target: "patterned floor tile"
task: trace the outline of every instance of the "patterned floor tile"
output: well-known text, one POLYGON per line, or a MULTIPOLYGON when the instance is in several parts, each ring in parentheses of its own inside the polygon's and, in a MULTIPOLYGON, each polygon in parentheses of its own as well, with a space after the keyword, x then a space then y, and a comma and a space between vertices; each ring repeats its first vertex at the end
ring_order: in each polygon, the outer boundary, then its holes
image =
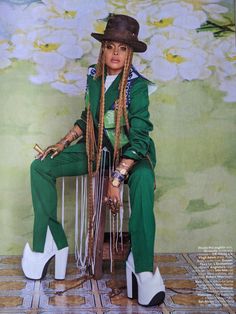
POLYGON ((21 297, 19 296, 0 296, 0 308, 2 309, 0 312, 4 313, 5 312, 15 310, 19 312, 19 313, 23 312, 23 311, 31 308, 32 300, 32 296, 28 295, 26 295, 21 297))
POLYGON ((94 296, 91 294, 85 294, 83 293, 79 294, 75 293, 74 295, 65 295, 67 294, 61 295, 57 295, 53 294, 51 295, 47 295, 45 294, 40 296, 39 308, 43 309, 47 309, 58 308, 58 310, 61 310, 65 308, 70 307, 78 310, 82 310, 95 308, 95 303, 94 296))
POLYGON ((127 298, 126 291, 125 291, 120 294, 113 297, 111 297, 107 294, 101 294, 101 300, 104 311, 106 309, 109 314, 114 312, 115 313, 122 313, 120 312, 129 313, 158 313, 162 313, 158 307, 151 307, 147 308, 139 305, 135 299, 132 300, 127 298))
POLYGON ((199 304, 210 305, 210 300, 206 297, 208 296, 191 295, 187 295, 181 294, 183 295, 175 295, 171 297, 171 298, 174 303, 174 304, 188 306, 199 306, 199 304))
POLYGON ((26 313, 29 314, 103 314, 103 312, 99 311, 99 312, 91 310, 87 310, 75 309, 74 310, 70 307, 71 308, 63 309, 61 310, 57 308, 53 309, 48 309, 45 311, 41 311, 41 310, 36 312, 30 313, 26 313))
POLYGON ((25 289, 26 285, 26 282, 24 281, 18 281, 20 282, 15 281, 11 282, 13 281, 2 281, 4 282, 0 282, 0 291, 5 290, 20 290, 25 289))
POLYGON ((23 298, 14 296, 3 296, 5 297, 0 297, 0 303, 1 307, 18 307, 23 305, 23 298))
POLYGON ((215 310, 212 312, 212 309, 208 310, 210 309, 202 308, 204 309, 190 310, 179 310, 181 311, 177 310, 171 311, 171 314, 229 314, 229 312, 228 311, 220 310, 221 311, 215 310))
POLYGON ((195 281, 194 280, 184 279, 186 280, 176 279, 168 279, 170 280, 165 280, 165 284, 166 288, 171 289, 177 289, 181 290, 188 289, 193 289, 193 290, 197 288, 197 285, 195 281))
POLYGON ((108 275, 104 275, 103 279, 97 281, 98 288, 99 292, 103 293, 106 292, 106 293, 111 292, 113 288, 124 290, 122 289, 126 289, 126 283, 125 276, 123 273, 122 275, 112 276, 112 277, 108 275))
POLYGON ((161 263, 176 263, 174 264, 182 263, 182 264, 186 262, 182 255, 183 254, 164 253, 166 254, 159 254, 155 255, 154 260, 154 262, 158 264, 161 263))
POLYGON ((137 310, 132 309, 132 308, 124 310, 125 311, 120 310, 116 311, 107 311, 103 313, 105 314, 161 314, 163 313, 162 310, 154 309, 156 310, 151 310, 151 311, 146 309, 143 307, 137 310))
POLYGON ((72 290, 76 289, 76 291, 80 292, 91 291, 92 287, 91 288, 91 283, 90 281, 86 281, 82 286, 78 286, 80 283, 79 277, 77 278, 62 280, 60 280, 48 279, 41 282, 41 285, 40 289, 44 291, 44 293, 60 292, 66 290, 72 290))
POLYGON ((0 256, 0 313, 25 314, 116 314, 143 314, 147 313, 156 314, 162 313, 167 314, 223 314, 236 312, 234 291, 236 283, 234 274, 235 268, 235 255, 231 254, 225 257, 220 254, 208 257, 200 253, 165 253, 155 256, 155 265, 157 264, 163 277, 166 287, 166 296, 165 303, 159 307, 141 307, 136 300, 127 299, 126 289, 125 268, 125 262, 117 262, 113 264, 113 272, 110 274, 110 262, 104 262, 104 277, 100 280, 88 280, 78 287, 82 274, 76 266, 74 256, 69 256, 66 280, 60 281, 54 280, 54 263, 51 263, 46 277, 42 281, 26 280, 20 266, 21 257, 11 256, 0 256), (61 296, 56 293, 66 290, 61 296))
POLYGON ((0 276, 6 276, 10 277, 17 276, 22 277, 23 275, 22 271, 19 269, 0 269, 0 276))
POLYGON ((188 269, 187 270, 188 266, 182 266, 178 267, 174 266, 160 266, 159 269, 161 274, 163 274, 163 276, 171 275, 172 277, 172 275, 176 276, 177 275, 181 276, 184 275, 188 275, 190 273, 188 269))

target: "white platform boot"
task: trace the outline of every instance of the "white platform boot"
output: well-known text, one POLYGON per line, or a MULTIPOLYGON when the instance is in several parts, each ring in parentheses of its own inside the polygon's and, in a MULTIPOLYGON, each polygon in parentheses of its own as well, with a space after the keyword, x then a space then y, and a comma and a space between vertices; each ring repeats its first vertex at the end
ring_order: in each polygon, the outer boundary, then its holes
POLYGON ((159 305, 164 302, 165 294, 165 287, 161 276, 158 267, 154 274, 151 272, 147 272, 135 273, 133 255, 131 251, 126 262, 126 269, 127 291, 127 296, 130 298, 137 298, 140 305, 147 306, 152 306, 159 305))
POLYGON ((27 278, 36 280, 41 279, 46 275, 47 268, 50 261, 55 256, 55 279, 61 280, 65 278, 67 262, 69 248, 68 247, 58 250, 50 230, 48 226, 46 237, 44 249, 44 253, 34 252, 32 251, 28 243, 26 243, 23 253, 22 261, 21 262, 22 268, 24 273, 27 278))

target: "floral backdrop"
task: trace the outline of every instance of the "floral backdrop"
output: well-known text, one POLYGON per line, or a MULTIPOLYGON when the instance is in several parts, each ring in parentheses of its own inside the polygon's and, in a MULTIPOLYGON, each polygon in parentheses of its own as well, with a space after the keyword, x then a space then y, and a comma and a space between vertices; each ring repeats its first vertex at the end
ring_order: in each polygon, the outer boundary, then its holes
MULTIPOLYGON (((134 64, 137 69, 156 84, 157 89, 151 96, 150 112, 155 128, 152 136, 157 146, 158 156, 158 165, 156 169, 157 187, 155 209, 157 224, 156 252, 196 251, 203 246, 234 246, 235 212, 236 201, 235 194, 235 160, 236 50, 235 45, 234 0, 148 0, 144 1, 136 0, 92 0, 88 1, 80 0, 61 1, 53 0, 0 0, 0 86, 1 98, 0 108, 1 164, 0 201, 1 235, 2 242, 0 254, 20 254, 25 241, 31 239, 33 216, 31 201, 28 169, 34 154, 32 150, 33 143, 37 142, 44 147, 58 140, 68 129, 78 117, 83 107, 83 95, 85 87, 87 66, 96 62, 100 44, 90 36, 91 32, 103 32, 110 12, 127 14, 136 18, 141 26, 139 38, 148 44, 148 51, 135 55, 134 64)), ((68 178, 66 193, 67 198, 66 229, 69 238, 73 239, 73 182, 68 178)))

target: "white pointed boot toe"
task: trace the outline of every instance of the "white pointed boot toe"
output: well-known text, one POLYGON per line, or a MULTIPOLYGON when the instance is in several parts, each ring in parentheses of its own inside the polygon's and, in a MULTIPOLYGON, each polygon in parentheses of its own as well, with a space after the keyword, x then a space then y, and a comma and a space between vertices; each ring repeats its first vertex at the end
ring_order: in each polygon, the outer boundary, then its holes
POLYGON ((41 279, 45 276, 50 259, 54 256, 53 252, 42 253, 34 252, 31 249, 28 243, 25 246, 23 254, 22 262, 21 263, 23 272, 28 279, 32 279, 36 280, 41 279))
POLYGON ((60 280, 65 278, 66 269, 68 254, 68 247, 58 250, 55 243, 49 228, 48 226, 47 232, 44 249, 44 253, 34 252, 32 251, 28 243, 26 243, 23 253, 22 262, 21 260, 22 269, 25 275, 29 279, 37 280, 43 278, 46 274, 47 269, 48 265, 53 257, 55 256, 55 278, 60 280))
POLYGON ((165 287, 161 276, 158 268, 156 268, 155 274, 148 278, 142 278, 142 273, 137 274, 138 290, 138 302, 140 305, 147 306, 152 306, 159 305, 164 302, 165 296, 165 287))
POLYGON ((164 302, 165 294, 165 287, 161 276, 158 268, 156 268, 155 274, 149 272, 135 273, 134 266, 134 262, 132 252, 131 252, 126 263, 126 268, 127 290, 127 296, 130 298, 137 298, 140 305, 147 306, 154 306, 159 305, 164 302))

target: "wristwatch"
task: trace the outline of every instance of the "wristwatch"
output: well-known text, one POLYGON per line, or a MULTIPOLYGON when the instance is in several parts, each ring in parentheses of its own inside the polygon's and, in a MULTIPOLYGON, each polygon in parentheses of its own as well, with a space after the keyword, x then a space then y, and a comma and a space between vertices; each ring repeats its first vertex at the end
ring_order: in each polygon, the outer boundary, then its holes
POLYGON ((117 178, 113 178, 111 181, 112 186, 115 187, 119 187, 121 183, 119 179, 117 178))

